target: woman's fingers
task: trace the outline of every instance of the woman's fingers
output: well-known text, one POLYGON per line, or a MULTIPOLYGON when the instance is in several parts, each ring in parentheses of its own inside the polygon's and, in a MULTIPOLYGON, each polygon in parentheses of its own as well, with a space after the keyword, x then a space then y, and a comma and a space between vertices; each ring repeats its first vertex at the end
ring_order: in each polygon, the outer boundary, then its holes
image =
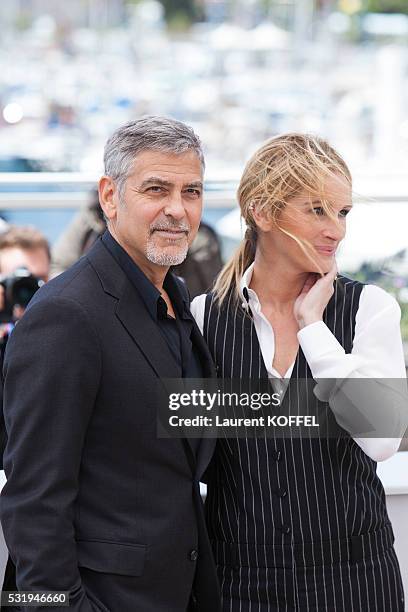
POLYGON ((324 277, 328 282, 332 282, 334 281, 336 277, 338 272, 337 264, 335 261, 331 269, 324 277))
POLYGON ((309 292, 309 291, 317 281, 317 275, 313 273, 309 274, 302 288, 301 294, 304 294, 309 292))
POLYGON ((324 310, 333 293, 333 283, 337 273, 337 266, 335 262, 329 272, 324 276, 316 280, 317 275, 311 273, 307 278, 300 294, 295 303, 294 312, 296 318, 299 324, 300 328, 322 319, 324 310))

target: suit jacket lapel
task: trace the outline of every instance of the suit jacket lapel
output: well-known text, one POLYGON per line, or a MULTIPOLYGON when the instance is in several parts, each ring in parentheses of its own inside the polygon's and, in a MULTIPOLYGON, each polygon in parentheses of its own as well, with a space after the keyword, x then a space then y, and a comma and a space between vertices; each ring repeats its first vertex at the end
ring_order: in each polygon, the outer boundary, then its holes
POLYGON ((161 378, 180 378, 180 372, 165 339, 161 333, 157 325, 152 319, 145 306, 141 298, 130 282, 128 282, 118 302, 116 309, 116 315, 138 346, 156 373, 161 378))
MULTIPOLYGON (((103 285, 104 291, 118 300, 115 311, 116 315, 139 348, 152 368, 167 390, 165 383, 166 378, 180 378, 180 371, 168 347, 167 343, 149 314, 143 301, 119 265, 103 243, 100 238, 86 255, 103 285)), ((181 444, 193 474, 195 473, 196 458, 189 441, 181 438, 181 444)))
MULTIPOLYGON (((176 378, 180 378, 181 374, 168 346, 157 325, 152 319, 147 310, 141 298, 129 281, 116 307, 116 315, 132 337, 156 373, 167 392, 170 392, 166 384, 166 379, 176 378)), ((189 438, 182 438, 181 440, 188 462, 193 473, 196 471, 196 459, 194 451, 189 438)))

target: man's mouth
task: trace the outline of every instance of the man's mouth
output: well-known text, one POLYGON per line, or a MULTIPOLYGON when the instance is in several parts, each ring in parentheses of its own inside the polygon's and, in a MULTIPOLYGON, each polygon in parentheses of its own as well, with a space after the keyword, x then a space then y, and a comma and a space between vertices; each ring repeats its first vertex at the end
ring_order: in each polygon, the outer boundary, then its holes
POLYGON ((182 237, 186 237, 188 234, 188 230, 187 230, 183 228, 154 228, 151 233, 156 233, 163 237, 173 239, 177 239, 182 237))

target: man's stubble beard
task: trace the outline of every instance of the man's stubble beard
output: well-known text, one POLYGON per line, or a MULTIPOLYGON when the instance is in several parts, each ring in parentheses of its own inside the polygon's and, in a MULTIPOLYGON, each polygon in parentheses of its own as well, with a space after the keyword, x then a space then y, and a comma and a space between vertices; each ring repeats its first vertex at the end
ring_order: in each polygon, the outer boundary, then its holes
POLYGON ((189 246, 187 242, 182 248, 181 246, 179 251, 175 253, 171 253, 154 245, 152 241, 148 240, 145 251, 146 257, 151 263, 158 265, 167 267, 181 264, 185 259, 187 255, 189 246))
POLYGON ((159 223, 150 228, 150 233, 146 245, 145 253, 148 260, 154 264, 166 267, 180 265, 186 258, 189 246, 188 241, 188 235, 191 229, 189 225, 181 223, 174 223, 169 220, 165 223, 159 223), (178 246, 174 244, 170 246, 170 239, 169 242, 169 247, 172 249, 177 248, 176 252, 168 252, 168 248, 158 247, 154 242, 154 230, 168 230, 177 229, 185 231, 185 241, 183 245, 178 246))

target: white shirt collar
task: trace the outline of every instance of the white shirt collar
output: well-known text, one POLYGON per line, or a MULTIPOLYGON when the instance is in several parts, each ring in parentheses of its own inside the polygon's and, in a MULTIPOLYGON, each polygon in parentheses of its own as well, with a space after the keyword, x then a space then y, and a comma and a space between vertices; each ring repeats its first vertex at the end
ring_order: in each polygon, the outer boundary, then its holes
POLYGON ((243 300, 242 307, 246 309, 249 303, 252 308, 258 312, 260 309, 260 304, 259 299, 255 291, 249 287, 252 278, 254 266, 254 261, 245 271, 241 279, 240 284, 240 294, 243 300), (245 292, 248 297, 248 300, 245 296, 245 292))
POLYGON ((244 291, 243 293, 244 288, 249 289, 249 287, 252 277, 254 265, 254 261, 245 271, 241 279, 240 284, 240 292, 243 298, 244 296, 244 291))

